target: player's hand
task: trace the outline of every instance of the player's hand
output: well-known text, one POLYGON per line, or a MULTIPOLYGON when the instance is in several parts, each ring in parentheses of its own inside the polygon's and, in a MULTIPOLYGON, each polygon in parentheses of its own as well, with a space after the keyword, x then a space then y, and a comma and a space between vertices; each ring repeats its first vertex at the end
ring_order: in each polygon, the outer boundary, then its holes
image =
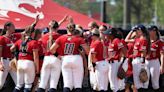
POLYGON ((2 62, 0 60, 0 71, 4 71, 4 66, 2 62))
POLYGON ((35 19, 36 23, 39 21, 39 14, 38 14, 35 19))

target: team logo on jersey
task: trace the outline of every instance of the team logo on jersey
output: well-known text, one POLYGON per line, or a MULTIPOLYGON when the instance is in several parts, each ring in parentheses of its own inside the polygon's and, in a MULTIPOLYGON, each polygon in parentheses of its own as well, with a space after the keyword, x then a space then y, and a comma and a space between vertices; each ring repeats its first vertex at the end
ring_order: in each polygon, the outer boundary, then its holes
POLYGON ((43 12, 41 12, 37 9, 41 8, 44 3, 44 0, 0 0, 0 19, 3 20, 7 20, 9 18, 8 14, 9 12, 13 12, 18 13, 24 15, 28 17, 34 18, 39 14, 41 19, 45 18, 44 17, 44 16, 43 12), (21 4, 22 6, 22 4, 31 6, 35 8, 36 12, 33 12, 29 10, 24 7, 20 7, 21 4))

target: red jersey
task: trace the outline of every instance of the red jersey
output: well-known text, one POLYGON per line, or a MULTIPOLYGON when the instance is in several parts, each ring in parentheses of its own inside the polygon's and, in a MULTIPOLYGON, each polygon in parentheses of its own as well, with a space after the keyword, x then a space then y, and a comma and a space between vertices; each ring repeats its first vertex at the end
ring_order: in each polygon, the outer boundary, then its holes
POLYGON ((33 57, 33 50, 38 49, 38 44, 36 40, 32 40, 26 43, 28 44, 23 48, 22 45, 22 40, 21 39, 19 40, 15 43, 16 48, 18 48, 20 52, 19 51, 19 55, 18 59, 21 60, 29 60, 33 61, 34 60, 33 57), (22 52, 22 50, 25 50, 27 53, 22 52))
POLYGON ((131 42, 127 44, 127 52, 126 56, 128 59, 128 69, 126 73, 127 76, 131 76, 133 74, 132 71, 132 65, 133 51, 134 44, 135 43, 131 42))
POLYGON ((64 36, 60 36, 56 41, 57 44, 59 45, 60 53, 61 56, 66 55, 74 55, 79 54, 79 49, 80 45, 85 44, 84 38, 83 40, 81 37, 72 35, 62 35, 64 36))
POLYGON ((128 43, 127 45, 127 49, 128 47, 126 57, 129 58, 133 58, 133 53, 134 43, 130 42, 132 43, 128 43))
POLYGON ((42 41, 37 41, 38 46, 38 50, 39 56, 44 56, 44 50, 43 46, 42 41))
MULTIPOLYGON (((50 47, 48 43, 49 39, 49 34, 51 33, 48 33, 44 35, 43 36, 41 39, 43 46, 46 51, 45 50, 45 55, 50 55, 52 54, 48 51, 47 51, 50 47)), ((62 36, 60 34, 53 32, 52 31, 53 43, 58 37, 62 36)), ((59 53, 59 50, 56 51, 59 53)))
POLYGON ((21 39, 22 35, 21 33, 15 33, 11 34, 11 37, 10 38, 12 41, 14 43, 20 39, 21 39))
POLYGON ((122 44, 123 42, 124 47, 128 48, 127 47, 127 44, 124 39, 121 39, 122 44))
POLYGON ((151 50, 150 54, 149 54, 147 59, 149 60, 154 59, 160 58, 160 52, 163 51, 164 51, 164 43, 159 40, 156 41, 151 43, 151 47, 150 50, 151 50))
POLYGON ((13 44, 11 40, 11 39, 8 38, 4 36, 0 36, 0 46, 2 46, 2 57, 5 58, 12 58, 12 54, 10 50, 10 49, 13 44))
POLYGON ((133 56, 134 58, 139 57, 141 57, 141 52, 143 51, 147 51, 148 47, 148 43, 146 39, 142 39, 138 38, 135 40, 133 51, 133 56))
POLYGON ((120 58, 120 53, 122 48, 124 48, 124 46, 120 39, 116 38, 112 41, 113 42, 109 44, 108 50, 108 54, 110 58, 110 60, 119 60, 120 58))
POLYGON ((91 53, 95 53, 96 55, 97 62, 98 61, 104 60, 103 55, 103 43, 102 42, 98 40, 99 41, 92 41, 90 48, 91 48, 91 53))

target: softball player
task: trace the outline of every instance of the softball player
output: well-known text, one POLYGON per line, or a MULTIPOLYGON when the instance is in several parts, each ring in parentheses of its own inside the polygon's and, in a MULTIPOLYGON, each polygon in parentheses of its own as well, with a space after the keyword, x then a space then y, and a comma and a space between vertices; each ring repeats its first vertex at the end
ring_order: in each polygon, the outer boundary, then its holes
MULTIPOLYGON (((108 85, 108 62, 106 61, 105 60, 102 53, 103 53, 103 43, 100 41, 99 36, 100 35, 98 30, 97 29, 93 29, 92 32, 92 42, 90 47, 91 49, 90 48, 90 53, 89 58, 91 59, 93 66, 93 68, 95 69, 91 70, 90 79, 91 83, 95 83, 91 81, 94 79, 94 81, 98 84, 97 87, 98 91, 102 92, 107 91, 108 85)), ((94 86, 96 84, 93 84, 93 89, 96 90, 94 86)))
POLYGON ((14 72, 14 71, 10 69, 9 64, 10 60, 14 57, 12 57, 12 52, 11 54, 10 48, 13 44, 12 39, 11 41, 10 37, 13 32, 15 32, 15 28, 13 24, 14 23, 9 22, 5 23, 3 33, 4 31, 4 35, 2 36, 0 36, 0 60, 1 64, 0 71, 1 69, 0 74, 0 88, 1 90, 6 80, 6 78, 9 72, 11 76, 14 81, 15 85, 16 83, 16 72, 14 72))
POLYGON ((148 81, 144 83, 141 82, 139 78, 139 75, 142 68, 146 69, 148 75, 149 72, 148 69, 144 63, 145 61, 146 55, 149 53, 150 49, 150 40, 149 35, 146 28, 144 28, 146 27, 142 25, 138 25, 136 31, 137 36, 138 36, 135 40, 133 51, 133 59, 132 63, 133 67, 133 74, 134 84, 136 88, 136 89, 140 89, 142 88, 147 89, 148 87, 148 81))
POLYGON ((54 53, 54 55, 49 52, 49 49, 55 40, 60 36, 57 32, 57 30, 59 26, 57 22, 53 20, 54 21, 51 21, 49 25, 50 31, 50 32, 44 35, 41 39, 41 40, 46 51, 45 56, 43 61, 43 65, 41 71, 41 79, 38 90, 36 91, 39 92, 45 92, 46 86, 47 88, 48 80, 50 83, 50 87, 49 92, 56 92, 57 86, 59 79, 61 71, 61 60, 57 58, 57 54, 59 53, 59 49, 55 55, 54 53))
POLYGON ((17 84, 14 90, 14 92, 20 92, 21 89, 24 85, 24 92, 31 92, 32 84, 33 83, 35 78, 35 74, 38 74, 39 72, 39 61, 38 48, 37 41, 33 40, 31 36, 33 34, 34 30, 30 30, 31 28, 26 29, 29 30, 24 32, 26 32, 23 40, 18 40, 11 48, 11 49, 13 52, 15 48, 19 49, 19 58, 17 62, 17 84))
POLYGON ((149 69, 151 78, 152 86, 154 90, 158 90, 159 88, 159 84, 160 68, 160 61, 163 62, 164 58, 163 59, 164 55, 164 43, 160 41, 160 37, 159 35, 158 28, 155 26, 153 25, 149 27, 148 30, 150 35, 151 43, 151 49, 150 49, 151 51, 149 55, 147 56, 146 60, 146 64, 149 69))
POLYGON ((122 53, 125 55, 126 55, 126 51, 125 50, 127 49, 124 49, 124 46, 120 39, 117 38, 117 31, 113 28, 108 30, 102 33, 105 35, 109 35, 109 37, 111 41, 111 43, 109 43, 108 52, 108 56, 107 60, 109 61, 109 76, 108 76, 109 78, 110 86, 113 91, 114 92, 116 92, 121 89, 119 82, 120 84, 121 82, 122 81, 118 79, 117 76, 118 69, 120 65, 121 52, 122 53))
POLYGON ((128 69, 126 74, 125 83, 126 84, 125 87, 125 92, 130 92, 130 87, 132 87, 133 92, 137 92, 136 88, 134 87, 133 76, 133 67, 132 67, 133 53, 134 41, 131 40, 134 39, 137 37, 136 32, 136 30, 134 26, 131 31, 129 33, 125 39, 126 43, 127 41, 127 46, 128 48, 126 57, 128 58, 128 69))
POLYGON ((63 92, 71 92, 72 89, 75 88, 75 92, 81 92, 83 77, 83 63, 82 58, 79 53, 79 48, 81 45, 88 54, 88 50, 89 51, 85 42, 81 37, 77 36, 74 35, 75 25, 73 24, 69 24, 67 28, 68 28, 68 34, 66 35, 60 36, 55 42, 50 49, 51 53, 55 53, 58 47, 59 48, 60 48, 61 53, 60 54, 62 57, 62 71, 64 83, 64 88, 63 92))

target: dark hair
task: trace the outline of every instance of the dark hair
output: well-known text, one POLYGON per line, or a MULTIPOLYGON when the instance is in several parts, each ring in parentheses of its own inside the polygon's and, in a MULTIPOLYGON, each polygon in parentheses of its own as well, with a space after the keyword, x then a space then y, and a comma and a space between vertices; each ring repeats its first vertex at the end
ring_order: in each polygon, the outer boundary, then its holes
POLYGON ((35 29, 34 34, 34 40, 38 40, 37 39, 38 34, 41 34, 42 33, 40 29, 35 29))
POLYGON ((4 24, 4 28, 1 33, 2 35, 6 34, 7 29, 8 31, 7 27, 9 27, 14 24, 11 22, 7 22, 4 24))
POLYGON ((151 31, 155 31, 156 32, 157 40, 161 39, 160 38, 160 34, 157 26, 153 25, 152 25, 148 27, 148 30, 151 31))
POLYGON ((146 39, 148 43, 148 50, 147 48, 149 54, 150 52, 150 44, 151 46, 150 36, 146 27, 142 25, 142 27, 141 25, 138 29, 142 31, 143 35, 146 39))
POLYGON ((69 23, 67 26, 67 30, 72 33, 74 32, 76 25, 73 23, 69 23))
POLYGON ((111 30, 111 34, 114 38, 118 38, 117 31, 117 29, 115 28, 110 28, 111 30))
POLYGON ((101 25, 107 30, 109 28, 105 25, 101 25))
POLYGON ((117 32, 117 38, 121 39, 125 38, 124 37, 123 29, 121 28, 116 28, 117 32))
POLYGON ((59 27, 59 25, 57 21, 53 20, 49 23, 49 26, 53 29, 58 29, 59 27))
POLYGON ((97 23, 93 21, 94 22, 90 22, 92 27, 95 28, 97 28, 98 30, 99 27, 97 23))

